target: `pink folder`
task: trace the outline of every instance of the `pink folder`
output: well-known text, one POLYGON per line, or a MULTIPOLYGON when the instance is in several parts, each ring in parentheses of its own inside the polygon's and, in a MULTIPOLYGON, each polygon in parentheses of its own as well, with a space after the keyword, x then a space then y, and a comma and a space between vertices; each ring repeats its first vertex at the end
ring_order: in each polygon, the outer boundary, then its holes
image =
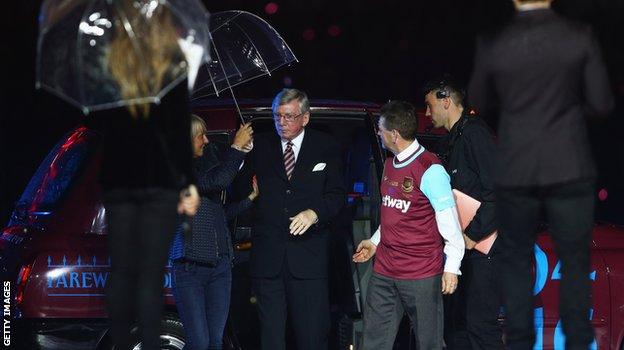
MULTIPOLYGON (((476 214, 477 210, 482 203, 458 190, 454 189, 453 190, 459 216, 459 219, 462 230, 466 228, 476 214)), ((493 244, 497 237, 497 231, 495 231, 478 242, 474 248, 475 249, 485 254, 488 254, 493 244)))

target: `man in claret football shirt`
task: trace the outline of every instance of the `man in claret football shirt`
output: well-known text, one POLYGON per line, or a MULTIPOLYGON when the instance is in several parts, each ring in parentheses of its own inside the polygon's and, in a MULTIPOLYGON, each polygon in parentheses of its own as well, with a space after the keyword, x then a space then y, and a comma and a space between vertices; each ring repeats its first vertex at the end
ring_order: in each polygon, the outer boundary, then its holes
POLYGON ((464 251, 464 243, 448 175, 435 155, 427 151, 416 141, 417 121, 413 106, 407 102, 391 101, 382 107, 378 134, 385 148, 393 153, 394 157, 386 160, 381 186, 381 224, 371 239, 362 241, 353 257, 354 262, 366 261, 376 254, 373 274, 370 280, 364 308, 364 326, 362 350, 377 350, 392 349, 398 328, 404 312, 410 317, 419 350, 443 348, 443 313, 442 294, 451 294, 456 290, 460 266, 464 251))

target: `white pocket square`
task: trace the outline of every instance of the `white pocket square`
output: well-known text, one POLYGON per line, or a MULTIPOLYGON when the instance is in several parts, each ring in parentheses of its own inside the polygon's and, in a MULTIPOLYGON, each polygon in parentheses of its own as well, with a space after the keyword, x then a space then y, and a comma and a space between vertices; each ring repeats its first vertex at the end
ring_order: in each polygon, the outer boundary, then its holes
POLYGON ((314 172, 317 171, 321 171, 325 169, 326 165, 326 163, 317 163, 313 169, 312 171, 314 172))

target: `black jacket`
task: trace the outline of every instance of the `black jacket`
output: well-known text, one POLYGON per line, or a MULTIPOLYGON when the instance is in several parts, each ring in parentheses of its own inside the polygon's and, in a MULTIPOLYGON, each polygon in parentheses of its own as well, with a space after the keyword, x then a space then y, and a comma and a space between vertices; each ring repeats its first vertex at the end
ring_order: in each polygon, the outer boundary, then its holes
POLYGON ((517 13, 514 19, 499 33, 493 36, 482 37, 478 42, 474 68, 468 91, 469 103, 482 114, 492 110, 499 119, 497 137, 499 149, 497 183, 506 187, 544 186, 591 178, 596 174, 587 136, 585 114, 607 114, 614 104, 600 48, 589 27, 563 18, 550 10, 532 10, 517 13))
POLYGON ((221 198, 221 193, 232 183, 246 154, 229 147, 220 156, 218 151, 211 142, 206 148, 203 156, 195 160, 195 176, 201 199, 201 203, 195 216, 189 219, 191 228, 190 237, 186 236, 181 228, 177 230, 172 247, 171 256, 172 260, 182 259, 206 264, 216 264, 219 258, 224 257, 232 258, 233 254, 230 234, 227 224, 228 219, 251 206, 251 201, 246 198, 239 202, 230 204, 224 209, 221 198))
POLYGON ((329 223, 338 213, 346 202, 345 188, 340 155, 341 150, 337 142, 328 135, 312 129, 306 129, 290 182, 286 176, 280 139, 275 132, 256 136, 254 140, 254 148, 245 162, 245 168, 240 178, 243 184, 249 184, 251 175, 256 174, 260 194, 256 200, 252 236, 250 271, 251 277, 266 278, 277 276, 281 271, 286 260, 286 268, 294 277, 307 279, 326 278, 328 274, 329 250, 329 223), (303 235, 295 236, 289 233, 289 218, 306 209, 313 209, 318 214, 318 223, 309 228, 303 235), (325 167, 320 170, 321 163, 325 163, 325 167), (313 171, 316 166, 318 171, 313 171))
POLYGON ((163 97, 159 105, 151 104, 149 117, 145 118, 141 116, 133 117, 124 106, 113 109, 94 112, 86 120, 87 125, 103 134, 102 154, 102 166, 99 176, 100 183, 105 191, 116 189, 163 188, 178 190, 193 182, 192 159, 192 149, 190 135, 190 115, 188 89, 185 79, 163 97))
MULTIPOLYGON (((480 206, 475 216, 464 232, 471 240, 478 241, 497 229, 495 208, 494 175, 496 147, 492 133, 487 125, 481 118, 464 114, 454 125, 446 136, 438 144, 438 154, 451 178, 451 186, 481 202, 480 206)), ((496 243, 490 254, 496 252, 496 243)))

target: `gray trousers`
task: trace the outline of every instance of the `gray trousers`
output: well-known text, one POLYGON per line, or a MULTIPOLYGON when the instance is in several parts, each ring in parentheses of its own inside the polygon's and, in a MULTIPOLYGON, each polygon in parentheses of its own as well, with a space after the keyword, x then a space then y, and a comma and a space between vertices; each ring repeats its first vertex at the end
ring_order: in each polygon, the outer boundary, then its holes
POLYGON ((441 275, 415 280, 398 280, 373 273, 369 283, 364 310, 363 322, 364 328, 362 343, 362 350, 391 350, 401 321, 404 313, 407 313, 412 325, 419 350, 439 350, 443 348, 443 307, 441 289, 441 275))

